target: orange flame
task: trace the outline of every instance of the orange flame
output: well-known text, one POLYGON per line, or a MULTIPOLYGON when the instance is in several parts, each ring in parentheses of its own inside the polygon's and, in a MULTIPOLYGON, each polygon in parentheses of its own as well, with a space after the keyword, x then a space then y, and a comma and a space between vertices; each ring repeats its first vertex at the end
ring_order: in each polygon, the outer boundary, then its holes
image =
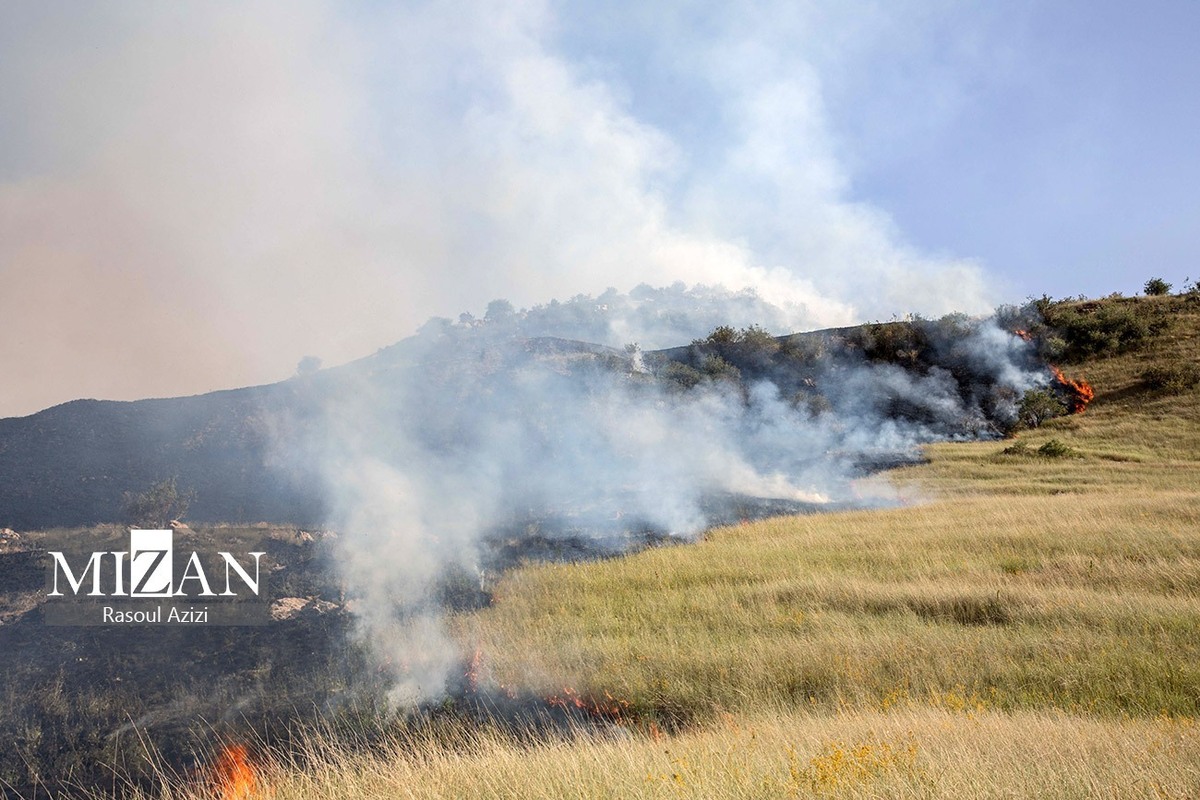
POLYGON ((545 698, 545 702, 549 705, 566 709, 573 708, 581 710, 593 717, 617 722, 627 715, 630 706, 629 702, 615 698, 606 691, 603 699, 581 696, 574 689, 567 687, 562 690, 560 694, 550 696, 545 698))
POLYGON ((479 681, 483 658, 482 648, 476 647, 472 658, 465 670, 464 675, 467 691, 472 694, 478 691, 479 687, 479 681))
POLYGON ((1093 387, 1085 379, 1073 380, 1065 376, 1059 368, 1050 365, 1050 369, 1055 381, 1069 392, 1068 403, 1071 414, 1082 414, 1095 395, 1093 387))
POLYGON ((222 750, 216 762, 215 779, 219 800, 259 800, 262 796, 256 771, 250 760, 247 749, 241 745, 229 745, 222 750))
POLYGON ((470 660, 464 668, 463 676, 466 694, 475 694, 488 689, 494 688, 502 692, 510 699, 517 699, 518 695, 517 691, 498 680, 489 671, 485 671, 485 657, 481 647, 476 647, 470 660))
POLYGON ((1013 334, 1025 341, 1031 341, 1033 337, 1028 331, 1021 329, 1017 329, 1012 331, 1013 334))

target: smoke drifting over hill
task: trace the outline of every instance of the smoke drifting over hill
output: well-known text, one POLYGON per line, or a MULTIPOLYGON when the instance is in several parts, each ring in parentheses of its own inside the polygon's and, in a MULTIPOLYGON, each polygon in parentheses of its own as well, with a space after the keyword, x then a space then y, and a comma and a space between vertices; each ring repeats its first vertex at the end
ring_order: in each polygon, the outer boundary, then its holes
MULTIPOLYGON (((630 95, 629 77, 563 48, 562 20, 585 12, 571 4, 349 3, 309 0, 286 4, 2 4, 0 15, 0 311, 9 335, 0 338, 1 416, 24 414, 70 399, 164 397, 278 380, 308 354, 342 364, 412 332, 430 314, 447 314, 505 296, 522 306, 614 286, 681 281, 744 287, 806 307, 804 329, 908 312, 986 309, 989 282, 974 262, 916 251, 881 210, 855 200, 825 117, 820 82, 798 41, 833 41, 822 25, 860 26, 862 13, 788 10, 789 30, 720 5, 709 10, 727 17, 698 40, 662 32, 688 23, 680 10, 656 9, 655 46, 686 49, 665 58, 705 91, 683 130, 647 116, 630 95), (696 112, 706 119, 702 143, 689 135, 696 112), (742 36, 761 41, 753 53, 742 48, 742 36)), ((611 8, 614 19, 644 25, 645 4, 611 8)))
MULTIPOLYGON (((597 296, 581 294, 564 301, 555 300, 518 311, 506 300, 496 300, 488 304, 486 311, 480 318, 468 312, 461 315, 456 322, 471 329, 486 326, 486 336, 556 337, 617 347, 635 343, 643 349, 666 348, 701 337, 720 325, 739 327, 754 325, 779 333, 805 329, 814 319, 811 310, 802 303, 763 299, 755 289, 730 290, 722 286, 687 285, 678 282, 668 287, 653 287, 643 283, 626 294, 611 288, 597 296)), ((435 318, 426 323, 425 333, 447 326, 450 320, 435 318)))
POLYGON ((790 511, 891 502, 887 495, 864 495, 854 481, 878 465, 911 459, 922 442, 993 435, 1012 422, 1020 392, 1047 380, 1029 344, 987 321, 956 317, 776 339, 761 329, 722 329, 689 347, 650 353, 548 337, 588 333, 604 341, 668 331, 673 335, 723 316, 726 302, 777 321, 789 313, 747 293, 641 289, 627 295, 614 292, 518 312, 505 303, 493 303, 483 319, 433 320, 418 335, 377 356, 371 367, 324 401, 300 438, 281 442, 280 459, 319 472, 339 535, 338 562, 360 614, 364 633, 395 676, 397 702, 412 703, 439 696, 458 656, 441 630, 445 580, 466 575, 483 582, 508 542, 568 543, 597 555, 660 540, 693 538, 707 527, 770 507, 790 511))

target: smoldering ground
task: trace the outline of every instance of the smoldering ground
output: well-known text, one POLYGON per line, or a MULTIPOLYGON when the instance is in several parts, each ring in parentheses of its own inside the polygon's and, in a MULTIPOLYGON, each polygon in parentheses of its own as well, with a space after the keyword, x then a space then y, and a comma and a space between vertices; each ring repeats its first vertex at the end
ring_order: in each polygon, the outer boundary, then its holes
POLYGON ((749 309, 776 325, 789 314, 752 293, 643 287, 628 295, 613 292, 519 311, 497 300, 480 319, 465 313, 458 321, 432 320, 417 335, 381 353, 314 403, 305 420, 284 423, 275 460, 285 467, 315 475, 325 495, 330 526, 339 531, 334 561, 354 601, 360 631, 394 681, 392 699, 402 706, 440 697, 462 657, 442 628, 447 576, 473 581, 484 590, 494 570, 521 559, 524 545, 534 557, 583 557, 620 552, 658 542, 692 540, 709 527, 745 516, 895 502, 887 491, 864 492, 855 480, 882 466, 913 459, 922 442, 995 436, 1013 424, 1021 392, 1047 380, 1031 345, 989 320, 957 316, 779 337, 758 326, 708 328, 713 319, 741 319, 749 309), (693 343, 669 350, 645 351, 633 341, 617 348, 615 338, 643 333, 653 342, 666 331, 693 343))

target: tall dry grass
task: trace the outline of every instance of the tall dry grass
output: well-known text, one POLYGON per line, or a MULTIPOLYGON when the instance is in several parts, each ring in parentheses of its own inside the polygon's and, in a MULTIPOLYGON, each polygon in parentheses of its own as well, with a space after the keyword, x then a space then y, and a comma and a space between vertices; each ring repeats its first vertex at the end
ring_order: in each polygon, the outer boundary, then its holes
MULTIPOLYGON (((591 731, 529 747, 491 730, 461 728, 433 736, 412 733, 395 738, 385 749, 365 756, 311 737, 303 764, 287 758, 261 760, 251 795, 279 800, 344 800, 366 798, 546 798, 848 798, 1193 798, 1200 789, 1200 732, 1191 718, 1099 719, 1056 712, 1000 712, 927 707, 905 703, 885 711, 853 710, 824 714, 788 708, 762 709, 750 715, 722 715, 703 728, 669 737, 591 731)), ((194 781, 181 784, 169 795, 180 800, 213 798, 213 785, 194 781)))

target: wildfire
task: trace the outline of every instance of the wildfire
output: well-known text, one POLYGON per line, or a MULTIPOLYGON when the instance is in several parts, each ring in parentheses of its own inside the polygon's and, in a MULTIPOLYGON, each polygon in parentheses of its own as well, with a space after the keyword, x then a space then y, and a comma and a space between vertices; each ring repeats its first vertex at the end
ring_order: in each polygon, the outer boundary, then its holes
POLYGON ((464 690, 467 695, 474 695, 487 692, 492 689, 498 690, 510 699, 517 700, 518 694, 516 690, 499 681, 485 669, 485 657, 481 647, 476 647, 470 660, 464 665, 463 672, 464 690))
POLYGON ((627 714, 630 704, 626 701, 615 698, 607 692, 603 699, 584 697, 578 694, 573 688, 565 687, 560 694, 548 696, 544 699, 548 705, 566 709, 573 708, 583 711, 595 718, 613 721, 621 720, 627 714))
POLYGON ((215 782, 219 800, 259 800, 262 796, 256 770, 250 760, 247 749, 241 745, 229 745, 224 748, 217 759, 215 770, 215 782))
POLYGON ((1050 369, 1056 383, 1066 389, 1069 393, 1068 404, 1070 412, 1074 414, 1082 414, 1094 396, 1094 389, 1087 381, 1081 378, 1077 381, 1066 377, 1059 368, 1050 364, 1050 369))
POLYGON ((474 652, 472 657, 465 670, 464 675, 467 691, 472 694, 478 691, 479 685, 479 680, 483 657, 482 649, 477 647, 474 652))
POLYGON ((1013 334, 1025 341, 1031 341, 1033 337, 1028 331, 1021 329, 1017 329, 1012 331, 1013 334))

